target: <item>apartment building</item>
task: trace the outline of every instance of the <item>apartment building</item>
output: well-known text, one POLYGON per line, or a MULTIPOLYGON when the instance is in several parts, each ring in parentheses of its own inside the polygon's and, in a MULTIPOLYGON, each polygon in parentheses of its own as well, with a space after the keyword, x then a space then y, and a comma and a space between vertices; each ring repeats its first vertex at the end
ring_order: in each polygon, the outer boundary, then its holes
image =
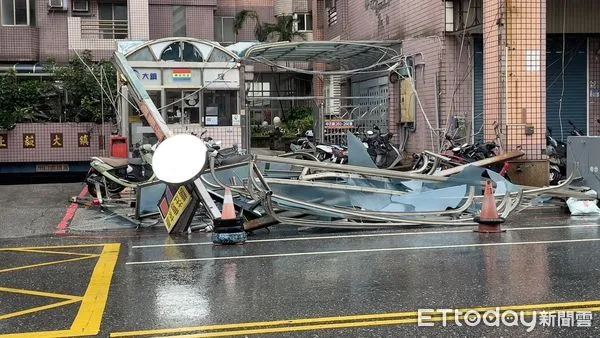
POLYGON ((434 148, 441 135, 440 129, 448 126, 450 131, 456 130, 466 141, 495 139, 494 122, 501 124, 505 148, 525 150, 527 161, 538 161, 544 166, 545 137, 547 125, 553 130, 553 135, 565 140, 572 129, 568 121, 592 135, 600 135, 600 49, 600 25, 596 19, 600 14, 600 7, 595 0, 564 1, 560 0, 501 1, 495 0, 425 0, 417 2, 401 0, 313 0, 315 39, 336 40, 403 40, 402 52, 412 58, 416 99, 414 123, 401 120, 404 81, 393 83, 384 77, 355 77, 343 80, 341 85, 347 93, 388 93, 389 129, 399 134, 398 143, 408 133, 408 151, 434 148))
MULTIPOLYGON (((19 63, 35 63, 53 57, 59 62, 66 62, 74 51, 91 50, 97 58, 110 57, 116 46, 115 41, 122 40, 149 40, 177 36, 211 40, 227 45, 235 42, 255 40, 253 23, 249 22, 237 35, 233 31, 233 20, 237 12, 243 10, 252 10, 257 12, 263 22, 275 22, 275 9, 273 0, 227 0, 223 1, 211 0, 3 0, 0 4, 0 62, 4 64, 19 63)), ((305 14, 310 16, 306 7, 305 14)))
MULTIPOLYGON (((243 10, 255 11, 262 23, 276 23, 278 15, 294 15, 296 19, 296 29, 304 34, 307 40, 311 40, 312 18, 311 1, 246 0, 13 0, 2 0, 0 4, 0 70, 16 69, 21 72, 40 72, 44 70, 38 65, 51 57, 64 65, 77 51, 90 50, 96 59, 106 59, 112 56, 119 41, 149 41, 175 37, 214 41, 225 47, 238 41, 256 41, 254 20, 248 19, 236 35, 233 29, 234 19, 237 13, 243 10)), ((265 97, 310 92, 310 77, 290 74, 281 74, 272 69, 258 65, 253 71, 255 75, 248 89, 249 96, 261 96, 265 97)), ((282 114, 282 110, 289 109, 289 102, 276 104, 270 101, 250 100, 249 104, 251 111, 268 112, 269 121, 273 117, 282 114)), ((157 99, 156 105, 161 106, 167 103, 157 99)), ((154 96, 161 98, 160 93, 154 96)))

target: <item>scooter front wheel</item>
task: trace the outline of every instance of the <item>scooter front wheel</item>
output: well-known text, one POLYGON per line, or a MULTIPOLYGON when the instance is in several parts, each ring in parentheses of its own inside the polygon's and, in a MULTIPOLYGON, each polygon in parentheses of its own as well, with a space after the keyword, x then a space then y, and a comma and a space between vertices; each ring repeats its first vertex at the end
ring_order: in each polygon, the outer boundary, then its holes
MULTIPOLYGON (((107 189, 109 194, 115 194, 119 193, 125 189, 125 186, 120 185, 110 180, 106 180, 107 187, 102 183, 99 184, 102 197, 107 197, 107 189)), ((95 179, 88 176, 86 179, 88 189, 88 193, 92 196, 97 197, 96 185, 94 183, 95 179)), ((96 176, 95 178, 99 180, 96 176)))

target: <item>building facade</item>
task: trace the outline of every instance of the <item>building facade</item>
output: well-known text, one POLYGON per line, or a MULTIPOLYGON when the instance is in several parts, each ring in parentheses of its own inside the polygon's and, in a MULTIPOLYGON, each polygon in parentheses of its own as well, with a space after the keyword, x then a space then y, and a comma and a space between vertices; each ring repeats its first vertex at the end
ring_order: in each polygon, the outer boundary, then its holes
MULTIPOLYGON (((52 58, 61 63, 66 63, 75 51, 91 50, 98 59, 110 57, 116 48, 116 40, 139 40, 144 41, 172 37, 185 37, 215 41, 225 45, 237 42, 255 40, 254 22, 248 22, 236 35, 233 30, 234 17, 241 10, 256 11, 262 22, 274 23, 276 19, 275 13, 277 0, 71 0, 4 0, 0 6, 0 62, 7 66, 16 63, 35 63, 52 58)), ((309 32, 312 18, 308 0, 294 2, 305 4, 297 7, 302 22, 298 29, 309 32)), ((279 14, 293 14, 283 12, 279 14)))
POLYGON ((445 133, 460 136, 466 141, 495 140, 494 122, 499 125, 505 150, 521 149, 526 152, 526 160, 545 164, 545 137, 548 126, 559 139, 565 140, 572 130, 569 121, 591 135, 600 135, 599 112, 600 25, 596 19, 600 13, 600 6, 593 0, 572 1, 554 0, 513 1, 481 0, 427 0, 416 3, 402 0, 313 0, 315 38, 329 40, 374 40, 397 39, 403 41, 403 53, 412 57, 416 93, 415 122, 407 128, 401 119, 403 95, 402 82, 391 83, 384 78, 350 78, 347 90, 367 93, 388 91, 389 130, 400 135, 399 143, 407 133, 407 151, 438 150, 445 133))
MULTIPOLYGON (((146 47, 127 56, 153 100, 175 132, 201 132, 203 127, 209 127, 211 132, 207 135, 223 142, 223 146, 240 145, 243 138, 238 127, 240 114, 248 110, 248 114, 270 123, 274 117, 291 108, 288 101, 250 100, 246 104, 242 95, 266 97, 284 95, 310 95, 310 76, 283 74, 273 69, 259 65, 247 67, 254 74, 248 84, 241 84, 238 69, 227 71, 228 85, 224 88, 219 87, 219 81, 211 82, 205 90, 198 91, 212 75, 218 77, 220 67, 229 67, 228 60, 212 60, 213 49, 222 51, 221 56, 229 54, 223 47, 239 42, 256 40, 255 29, 256 21, 249 18, 238 32, 234 32, 234 21, 236 14, 243 10, 255 11, 261 23, 277 23, 277 16, 293 14, 296 19, 295 29, 304 34, 305 39, 312 40, 312 3, 308 0, 290 2, 275 0, 14 0, 2 0, 0 4, 0 71, 14 70, 25 73, 44 72, 40 64, 52 58, 59 64, 65 64, 79 52, 89 49, 96 60, 111 58, 119 43, 126 42, 148 43, 146 47), (189 81, 174 80, 175 72, 189 72, 189 81), (181 58, 173 57, 184 43, 188 48, 182 48, 181 58)), ((120 109, 126 115, 130 114, 130 126, 120 126, 121 132, 130 138, 130 145, 143 140, 142 135, 149 133, 131 105, 123 104, 120 109)))

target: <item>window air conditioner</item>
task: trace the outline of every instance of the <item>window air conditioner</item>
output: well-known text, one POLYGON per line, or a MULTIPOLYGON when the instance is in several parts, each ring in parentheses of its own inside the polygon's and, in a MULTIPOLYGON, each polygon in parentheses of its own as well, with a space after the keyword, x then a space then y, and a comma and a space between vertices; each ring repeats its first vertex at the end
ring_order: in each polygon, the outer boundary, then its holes
POLYGON ((75 12, 88 12, 89 10, 89 0, 73 0, 72 5, 72 11, 75 12))

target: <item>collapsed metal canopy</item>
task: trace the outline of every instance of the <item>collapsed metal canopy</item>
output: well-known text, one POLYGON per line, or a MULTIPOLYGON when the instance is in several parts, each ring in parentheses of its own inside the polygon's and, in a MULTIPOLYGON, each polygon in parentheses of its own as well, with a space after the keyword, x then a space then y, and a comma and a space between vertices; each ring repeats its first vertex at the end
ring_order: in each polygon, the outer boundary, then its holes
POLYGON ((266 62, 290 61, 301 62, 314 62, 325 63, 333 66, 337 66, 341 69, 353 69, 369 67, 384 63, 395 63, 400 56, 401 41, 391 40, 389 41, 320 41, 298 42, 280 42, 260 44, 256 44, 246 49, 243 55, 244 59, 266 62))

